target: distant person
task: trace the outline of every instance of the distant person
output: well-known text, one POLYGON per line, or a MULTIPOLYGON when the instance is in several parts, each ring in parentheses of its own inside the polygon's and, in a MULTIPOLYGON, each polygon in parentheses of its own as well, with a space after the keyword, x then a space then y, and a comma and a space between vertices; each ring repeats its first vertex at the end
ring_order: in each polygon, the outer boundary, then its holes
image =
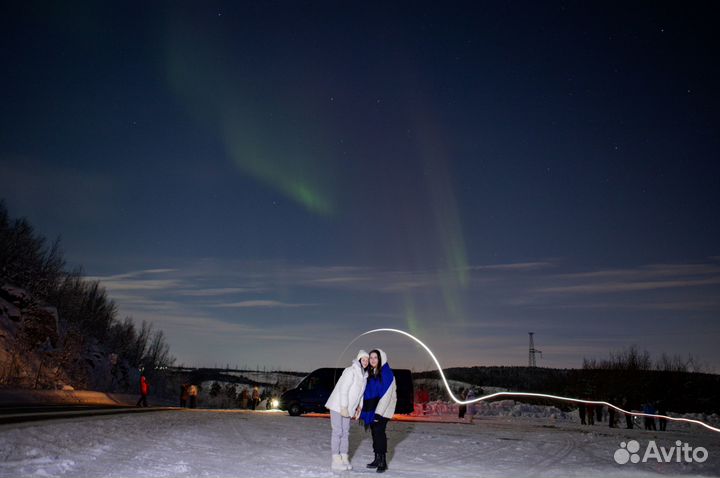
MULTIPOLYGON (((461 404, 458 408, 458 418, 463 421, 467 412, 467 405, 465 404, 461 404)), ((460 391, 459 396, 460 401, 466 401, 468 394, 467 389, 463 387, 460 391)))
POLYGON ((349 367, 345 368, 325 405, 330 412, 331 424, 331 450, 332 458, 331 467, 333 471, 353 470, 349 459, 349 433, 351 417, 356 420, 362 411, 363 401, 363 395, 366 385, 369 356, 364 350, 360 350, 349 367))
POLYGON ((429 394, 427 390, 421 385, 416 391, 415 401, 419 406, 421 415, 425 415, 428 402, 429 402, 429 394))
MULTIPOLYGON (((645 430, 651 430, 656 431, 655 417, 644 416, 644 420, 645 430)), ((657 414, 657 410, 653 407, 651 403, 647 402, 643 407, 643 413, 653 415, 657 414)))
POLYGON ((259 390, 257 386, 256 385, 253 389, 251 401, 251 406, 252 410, 255 410, 260 401, 260 394, 259 390))
MULTIPOLYGON (((470 423, 472 423, 476 412, 476 408, 475 403, 471 403, 467 405, 467 410, 469 418, 470 423)), ((478 397, 474 388, 470 388, 467 394, 466 399, 470 401, 474 400, 478 397)))
POLYGON ((587 404, 587 424, 590 425, 594 425, 594 417, 595 415, 594 410, 595 406, 591 404, 587 404))
POLYGON ((142 374, 140 381, 140 397, 136 405, 138 407, 143 406, 148 407, 147 397, 149 393, 149 385, 145 376, 142 374))
POLYGON ((423 415, 423 404, 421 399, 422 395, 422 387, 418 386, 414 388, 414 403, 413 401, 414 409, 414 413, 419 415, 423 415))
POLYGON ((193 408, 192 409, 196 408, 197 403, 198 389, 196 385, 192 384, 188 387, 189 408, 193 408))
MULTIPOLYGON (((629 429, 633 429, 634 427, 634 418, 632 414, 630 413, 625 413, 626 424, 626 428, 629 429)), ((621 408, 627 411, 627 412, 631 412, 631 405, 630 401, 626 398, 623 398, 622 404, 621 408)))
POLYGON ((187 404, 189 396, 189 392, 188 390, 189 386, 187 383, 183 383, 180 387, 180 407, 183 408, 187 407, 187 404))
POLYGON ((595 407, 596 417, 595 415, 596 421, 597 423, 601 423, 603 418, 603 406, 601 405, 596 405, 595 407))
POLYGON ((264 401, 266 405, 265 406, 266 410, 270 410, 271 406, 272 397, 270 392, 266 387, 261 394, 260 399, 260 404, 264 401))
POLYGON ((248 408, 249 399, 250 401, 249 393, 246 387, 244 387, 240 395, 240 406, 243 410, 248 408))
MULTIPOLYGON (((667 407, 664 400, 659 400, 657 406, 657 410, 658 408, 657 414, 667 416, 667 407)), ((658 418, 659 431, 666 431, 667 423, 668 420, 665 418, 658 418)))
POLYGON ((579 403, 578 410, 580 420, 582 425, 586 425, 586 407, 585 403, 579 403))
MULTIPOLYGON (((615 428, 616 426, 616 411, 614 407, 608 406, 608 420, 609 428, 615 428)), ((609 403, 611 403, 615 402, 615 398, 611 398, 609 403)))
POLYGON ((382 350, 374 349, 369 353, 369 364, 367 384, 365 389, 363 406, 360 418, 363 422, 366 430, 369 426, 372 432, 373 448, 375 459, 366 466, 370 468, 375 468, 378 473, 382 473, 388 469, 386 456, 387 452, 387 444, 386 427, 389 420, 393 417, 397 401, 396 383, 393 372, 388 363, 386 354, 382 350))

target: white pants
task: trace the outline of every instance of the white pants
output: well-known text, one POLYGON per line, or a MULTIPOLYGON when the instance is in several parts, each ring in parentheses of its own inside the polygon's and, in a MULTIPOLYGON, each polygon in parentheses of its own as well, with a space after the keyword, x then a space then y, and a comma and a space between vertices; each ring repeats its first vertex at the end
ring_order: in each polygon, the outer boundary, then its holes
POLYGON ((349 434, 351 418, 349 417, 343 417, 337 412, 331 410, 330 413, 332 430, 331 439, 331 448, 332 454, 347 454, 349 447, 349 434))

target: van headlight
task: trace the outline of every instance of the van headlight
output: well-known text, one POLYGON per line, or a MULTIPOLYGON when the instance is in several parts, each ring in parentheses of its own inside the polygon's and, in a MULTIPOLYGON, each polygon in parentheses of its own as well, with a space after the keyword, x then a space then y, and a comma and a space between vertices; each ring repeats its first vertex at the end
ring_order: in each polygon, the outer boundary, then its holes
POLYGON ((271 406, 273 409, 277 409, 279 406, 279 400, 275 398, 274 397, 271 401, 271 406))

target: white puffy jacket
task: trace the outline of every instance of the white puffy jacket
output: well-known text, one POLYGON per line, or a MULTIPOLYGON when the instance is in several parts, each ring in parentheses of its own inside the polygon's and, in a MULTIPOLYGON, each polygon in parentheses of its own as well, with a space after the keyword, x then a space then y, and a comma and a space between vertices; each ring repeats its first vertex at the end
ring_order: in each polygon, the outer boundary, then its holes
MULTIPOLYGON (((375 411, 375 413, 391 420, 394 414, 397 402, 396 380, 393 375, 393 380, 389 388, 379 401, 375 411)), ((387 363, 387 354, 382 350, 378 349, 382 364, 387 363)))
POLYGON ((353 416, 358 406, 362 407, 363 401, 363 395, 366 384, 367 373, 362 368, 359 361, 362 356, 368 357, 367 353, 361 350, 351 365, 344 370, 329 398, 325 405, 328 409, 336 412, 341 413, 342 408, 346 408, 350 416, 353 416))

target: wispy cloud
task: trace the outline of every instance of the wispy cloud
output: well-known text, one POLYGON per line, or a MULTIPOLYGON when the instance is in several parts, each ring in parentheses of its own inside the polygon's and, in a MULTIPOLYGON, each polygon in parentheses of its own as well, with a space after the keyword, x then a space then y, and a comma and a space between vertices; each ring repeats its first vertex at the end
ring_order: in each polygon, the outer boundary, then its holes
POLYGON ((634 268, 601 270, 559 274, 553 277, 560 279, 588 279, 601 278, 621 280, 626 280, 630 279, 639 280, 646 280, 692 276, 720 275, 720 266, 709 263, 702 263, 700 264, 654 264, 641 266, 634 268))
POLYGON ((312 306, 313 304, 288 303, 275 300, 248 300, 244 301, 227 303, 215 304, 212 307, 229 308, 295 308, 312 306))
POLYGON ((541 310, 590 310, 603 314, 613 311, 631 311, 664 312, 680 314, 685 313, 697 314, 720 311, 720 303, 717 299, 720 295, 720 267, 711 261, 700 263, 648 264, 635 267, 547 273, 540 271, 531 282, 518 282, 513 286, 514 294, 507 298, 508 303, 518 308, 541 310))
MULTIPOLYGON (((323 266, 290 265, 274 262, 225 263, 205 260, 202 264, 188 264, 183 269, 170 267, 147 269, 94 278, 101 281, 111 294, 131 293, 136 297, 142 294, 152 307, 167 306, 168 300, 186 304, 193 299, 205 300, 194 304, 203 307, 244 309, 257 308, 300 308, 309 305, 280 299, 274 294, 305 296, 303 289, 336 290, 346 293, 386 294, 429 293, 442 291, 445 271, 421 270, 397 270, 339 265, 323 266), (226 298, 233 295, 250 296, 241 301, 230 301, 226 298)), ((662 300, 645 300, 639 295, 631 303, 617 301, 606 303, 578 300, 581 296, 622 294, 628 296, 665 290, 693 290, 720 285, 720 266, 712 262, 691 264, 653 264, 621 269, 593 270, 557 273, 559 266, 555 261, 528 262, 469 266, 471 277, 467 291, 504 305, 549 308, 633 308, 663 310, 706 310, 714 307, 714 302, 706 298, 668 295, 662 300)))
MULTIPOLYGON (((292 276, 298 279, 298 283, 310 287, 322 287, 374 292, 393 293, 401 293, 422 290, 440 290, 453 270, 391 270, 376 268, 337 267, 309 268, 298 269, 292 276)), ((468 266, 462 270, 479 275, 478 279, 484 283, 495 273, 508 273, 508 274, 537 271, 555 267, 555 263, 547 262, 532 262, 480 265, 468 266)))
POLYGON ((556 265, 552 262, 523 262, 519 263, 496 264, 486 265, 475 265, 467 267, 467 270, 474 271, 528 271, 541 270, 556 267, 556 265))
POLYGON ((703 287, 720 284, 720 266, 710 263, 698 264, 653 264, 641 266, 634 268, 588 271, 576 273, 560 274, 548 277, 548 282, 555 284, 547 286, 536 288, 537 292, 545 294, 606 294, 649 291, 665 289, 703 287))
POLYGON ((138 280, 135 279, 131 280, 101 280, 102 284, 107 290, 112 292, 136 290, 170 290, 178 287, 182 285, 181 281, 174 279, 153 280, 149 279, 138 280))
POLYGON ((161 311, 167 312, 172 311, 182 311, 182 306, 175 301, 156 299, 148 296, 140 295, 136 295, 116 292, 110 295, 113 301, 122 306, 122 312, 129 314, 139 311, 150 311, 154 312, 161 311))
POLYGON ((668 300, 650 302, 645 300, 639 300, 628 302, 610 301, 598 302, 586 301, 574 303, 557 303, 535 304, 530 301, 522 303, 533 309, 578 310, 629 310, 695 312, 699 312, 720 311, 720 301, 705 300, 703 301, 666 301, 668 300))
POLYGON ((710 277, 712 278, 696 279, 634 282, 630 281, 616 282, 593 283, 539 288, 535 290, 541 293, 552 293, 571 294, 575 293, 588 294, 601 294, 656 290, 661 289, 689 287, 695 287, 720 284, 720 277, 710 277))
POLYGON ((257 293, 267 291, 263 288, 241 287, 228 287, 224 288, 193 289, 191 289, 176 291, 180 295, 194 297, 214 297, 228 295, 240 294, 257 293))
POLYGON ((159 268, 155 269, 134 270, 117 274, 113 274, 104 276, 92 276, 88 279, 99 280, 117 280, 135 278, 142 277, 147 275, 160 274, 165 274, 178 271, 178 269, 172 268, 159 268))
POLYGON ((339 284, 356 283, 368 281, 368 277, 352 276, 344 276, 340 277, 330 277, 310 280, 311 283, 320 284, 339 284))
MULTIPOLYGON (((161 268, 133 271, 114 275, 91 277, 103 282, 109 290, 135 290, 146 289, 157 290, 166 289, 176 295, 192 297, 212 297, 235 294, 246 294, 270 292, 290 288, 309 288, 390 293, 400 293, 422 289, 441 289, 448 275, 454 272, 449 270, 402 270, 340 265, 320 266, 309 266, 280 263, 274 261, 260 262, 239 262, 225 263, 218 261, 205 260, 197 264, 187 264, 182 268, 161 268), (211 286, 198 287, 198 284, 214 284, 211 286)), ((466 270, 483 275, 483 279, 494 273, 518 273, 536 271, 554 267, 550 261, 469 266, 466 270)))
MULTIPOLYGON (((311 266, 268 261, 225 261, 206 259, 175 266, 171 264, 94 278, 106 285, 110 296, 118 304, 121 314, 151 321, 190 348, 201 338, 204 346, 212 349, 219 342, 230 351, 233 341, 242 342, 248 350, 269 354, 251 340, 271 346, 272 341, 309 341, 308 337, 327 337, 331 344, 348 332, 348 326, 359 332, 378 327, 416 328, 426 338, 447 346, 445 352, 460 364, 464 357, 453 350, 481 342, 483 363, 500 363, 515 355, 522 357, 526 330, 534 330, 546 338, 557 336, 583 342, 575 348, 555 348, 555 360, 570 361, 593 348, 577 330, 603 330, 630 327, 632 334, 659 320, 680 320, 700 326, 720 310, 720 266, 714 262, 686 264, 650 264, 627 268, 571 270, 560 261, 546 261, 470 266, 468 285, 454 292, 467 310, 468 320, 449 320, 444 288, 451 270, 407 270, 339 265, 311 266)), ((605 351, 612 338, 605 332, 597 347, 605 351)), ((627 334, 619 334, 619 343, 627 339, 627 334)), ((552 351, 551 345, 546 341, 545 348, 552 351)))
POLYGON ((130 271, 125 273, 102 276, 90 276, 86 279, 96 281, 100 281, 107 290, 131 290, 154 289, 165 289, 173 287, 177 287, 181 282, 177 279, 155 279, 147 278, 147 276, 172 273, 177 271, 177 269, 164 268, 166 269, 153 269, 130 271))

